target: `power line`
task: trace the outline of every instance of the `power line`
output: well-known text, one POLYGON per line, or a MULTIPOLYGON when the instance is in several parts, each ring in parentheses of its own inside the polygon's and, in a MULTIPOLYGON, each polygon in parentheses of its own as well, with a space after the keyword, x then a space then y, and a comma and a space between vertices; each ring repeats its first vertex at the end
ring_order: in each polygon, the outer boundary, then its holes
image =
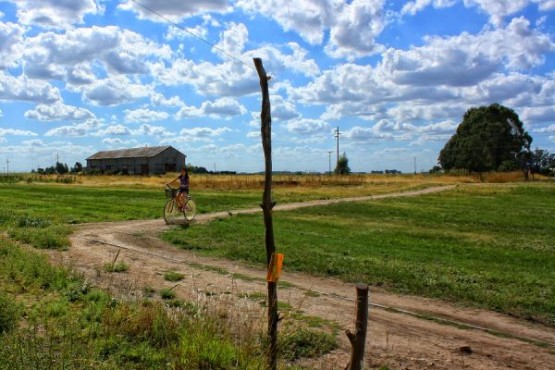
POLYGON ((238 57, 235 56, 218 47, 213 43, 189 30, 186 29, 154 9, 148 6, 143 4, 136 0, 130 0, 134 3, 138 5, 144 9, 154 14, 167 22, 172 25, 198 39, 212 47, 216 50, 234 60, 256 71, 255 67, 245 62, 238 57))

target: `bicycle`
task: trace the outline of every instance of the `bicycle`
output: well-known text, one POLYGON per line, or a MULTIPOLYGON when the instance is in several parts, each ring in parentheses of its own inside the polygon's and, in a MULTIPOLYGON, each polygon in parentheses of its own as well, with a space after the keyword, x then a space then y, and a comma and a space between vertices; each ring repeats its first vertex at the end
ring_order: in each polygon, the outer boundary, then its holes
POLYGON ((196 204, 191 196, 187 194, 184 196, 185 202, 183 208, 180 208, 177 199, 178 189, 171 188, 170 186, 166 185, 167 189, 165 189, 166 198, 168 198, 165 204, 163 213, 166 224, 172 224, 178 219, 180 214, 183 214, 184 218, 188 221, 192 221, 194 219, 196 212, 196 204))

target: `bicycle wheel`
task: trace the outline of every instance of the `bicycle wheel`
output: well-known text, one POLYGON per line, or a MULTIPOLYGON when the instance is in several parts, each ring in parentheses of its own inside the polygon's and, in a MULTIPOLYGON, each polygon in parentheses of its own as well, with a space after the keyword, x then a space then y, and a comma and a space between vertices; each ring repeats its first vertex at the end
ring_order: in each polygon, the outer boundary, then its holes
POLYGON ((184 212, 183 210, 186 219, 189 221, 193 220, 195 216, 196 212, 196 205, 193 199, 188 199, 186 205, 185 203, 184 212))
POLYGON ((164 209, 164 213, 163 214, 166 224, 173 224, 179 212, 178 207, 174 199, 171 199, 166 202, 164 209))

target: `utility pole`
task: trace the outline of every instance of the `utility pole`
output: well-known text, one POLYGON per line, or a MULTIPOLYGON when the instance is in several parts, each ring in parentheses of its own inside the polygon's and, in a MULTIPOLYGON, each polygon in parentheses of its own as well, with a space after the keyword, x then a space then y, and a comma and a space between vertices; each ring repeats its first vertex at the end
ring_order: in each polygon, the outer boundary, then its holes
POLYGON ((335 131, 335 135, 334 135, 336 139, 336 152, 337 156, 336 167, 337 169, 339 165, 339 139, 341 132, 340 134, 339 126, 337 126, 337 128, 335 131))
POLYGON ((329 157, 329 174, 330 176, 332 172, 331 171, 331 153, 334 151, 330 150, 328 151, 329 157))
POLYGON ((9 158, 7 158, 6 161, 6 173, 9 173, 9 158))
POLYGON ((416 174, 416 157, 414 157, 414 174, 416 174))

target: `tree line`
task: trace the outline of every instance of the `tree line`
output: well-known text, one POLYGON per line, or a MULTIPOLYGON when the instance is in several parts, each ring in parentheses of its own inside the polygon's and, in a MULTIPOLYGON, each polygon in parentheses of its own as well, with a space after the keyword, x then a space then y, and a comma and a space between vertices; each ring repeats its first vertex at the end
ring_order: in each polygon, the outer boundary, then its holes
POLYGON ((31 173, 35 173, 45 175, 57 174, 61 175, 69 173, 75 174, 83 171, 83 167, 80 162, 76 162, 74 166, 70 168, 68 166, 66 163, 56 162, 56 164, 45 168, 40 167, 31 171, 31 173))

